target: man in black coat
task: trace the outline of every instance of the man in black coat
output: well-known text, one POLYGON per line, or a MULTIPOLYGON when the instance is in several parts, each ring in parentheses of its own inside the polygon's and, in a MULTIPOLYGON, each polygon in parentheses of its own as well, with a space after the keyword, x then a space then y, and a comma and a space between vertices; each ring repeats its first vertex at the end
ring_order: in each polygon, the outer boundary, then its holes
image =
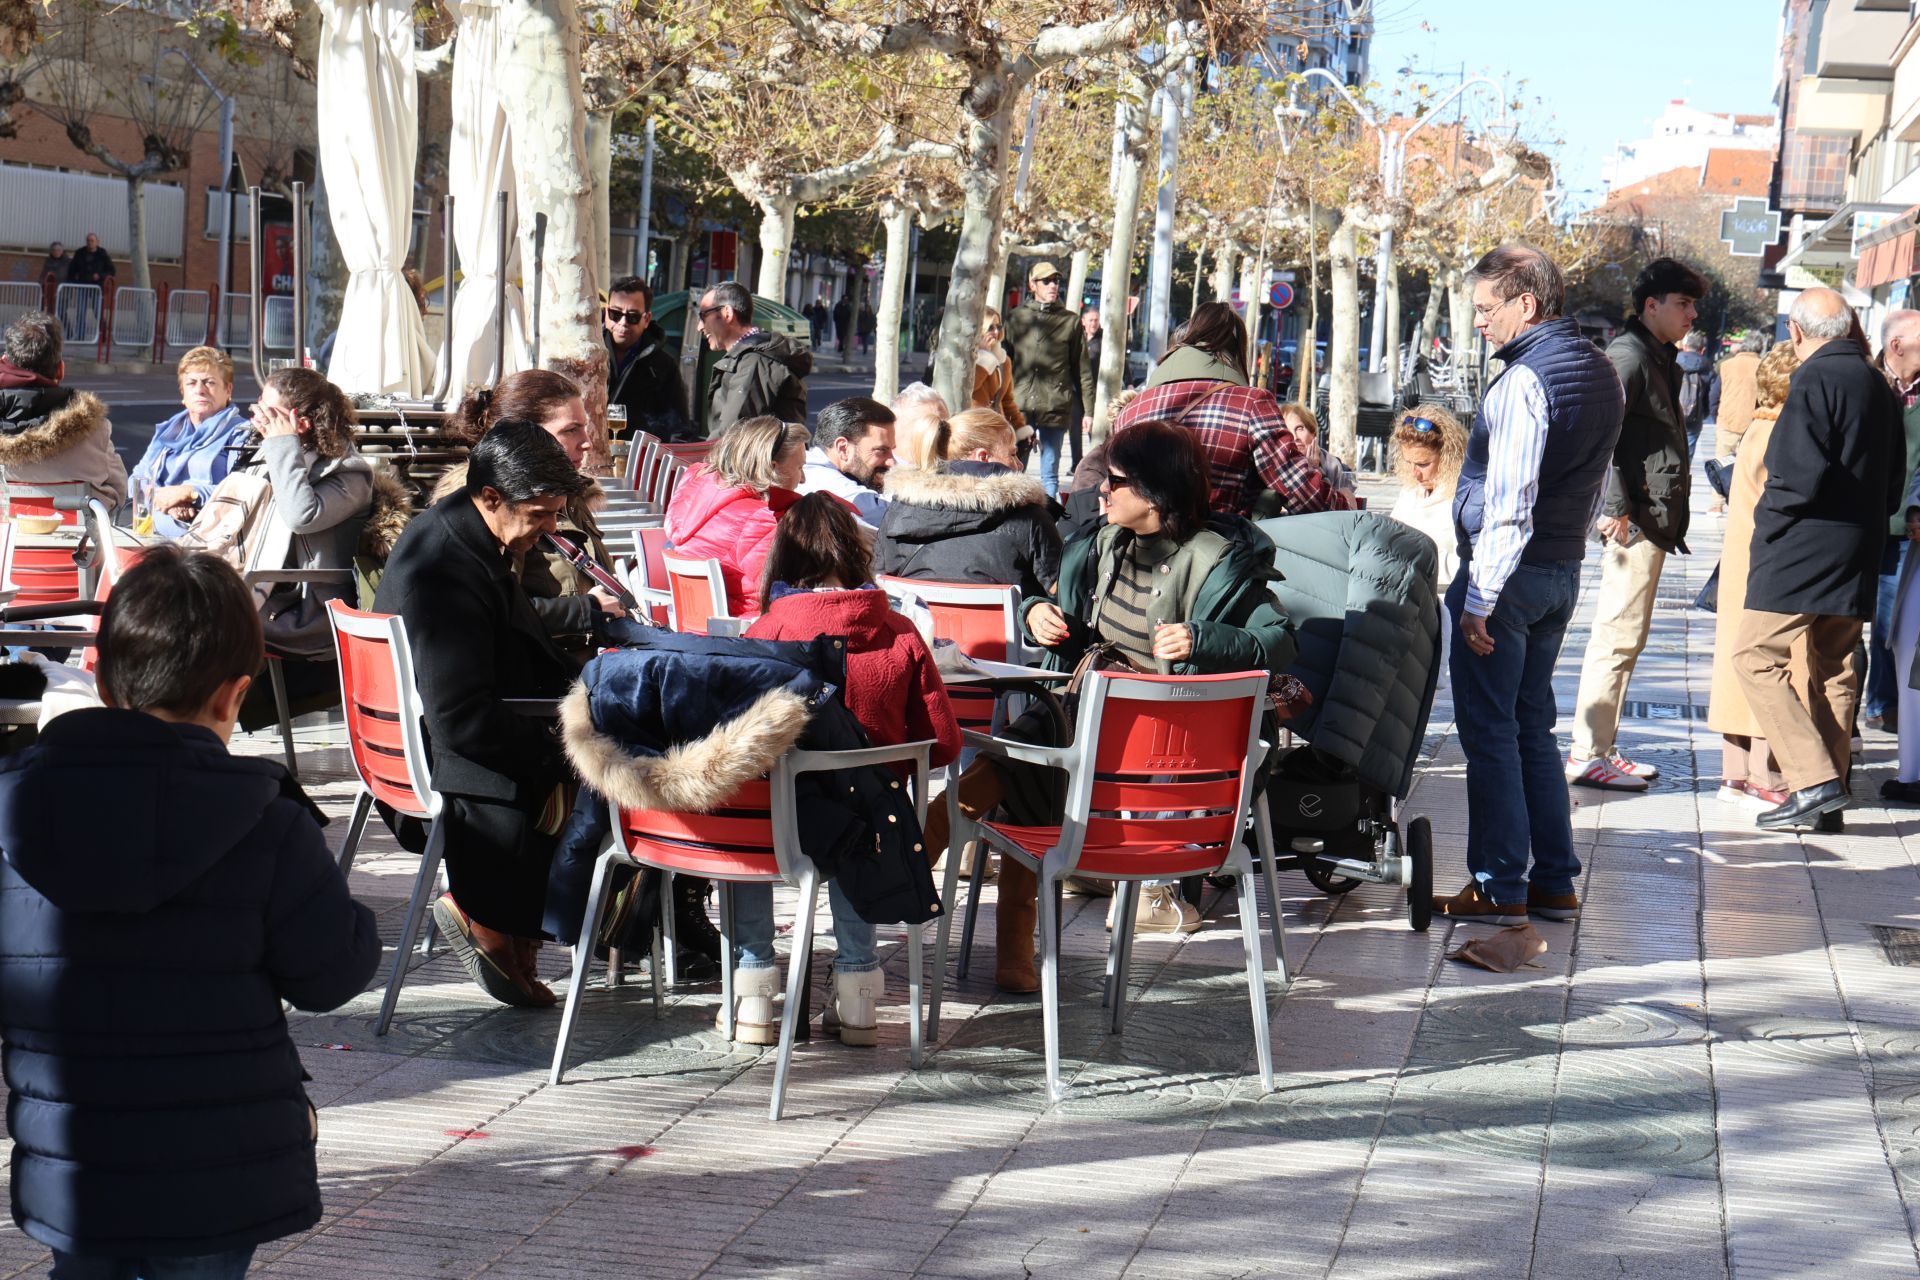
POLYGON ((414 518, 393 551, 376 596, 375 610, 405 619, 429 740, 432 783, 445 804, 441 817, 451 892, 435 902, 435 920, 477 983, 504 1004, 550 1006, 556 998, 538 979, 536 965, 547 875, 563 813, 559 788, 570 776, 551 720, 520 714, 505 699, 557 699, 571 684, 573 665, 549 636, 511 570, 513 561, 556 527, 558 513, 590 483, 573 468, 563 448, 538 425, 511 419, 496 423, 471 450, 465 487, 414 518))
POLYGON ((1852 725, 1860 689, 1850 658, 1873 607, 1885 524, 1904 494, 1902 418, 1894 393, 1850 334, 1853 317, 1839 293, 1823 288, 1802 292, 1789 315, 1789 333, 1800 361, 1766 452, 1767 483, 1756 508, 1745 618, 1736 636, 1734 662, 1742 687, 1788 782, 1789 798, 1755 819, 1761 828, 1836 826, 1850 799, 1847 783, 1852 725), (1808 669, 1804 690, 1796 690, 1789 671, 1789 650, 1804 635, 1808 669))
POLYGON ((612 283, 603 315, 605 340, 609 349, 608 404, 625 406, 629 428, 647 432, 663 440, 690 440, 698 437, 687 411, 678 358, 651 313, 652 291, 640 277, 629 276, 612 283))
POLYGON ((116 584, 101 623, 99 678, 106 707, 72 711, 51 722, 33 747, 0 761, 0 1027, 8 1094, 12 1216, 27 1235, 54 1250, 54 1275, 242 1277, 257 1245, 311 1228, 322 1216, 315 1152, 318 1122, 281 1006, 327 1011, 363 992, 382 955, 374 913, 352 900, 308 800, 275 761, 228 754, 227 737, 264 651, 256 601, 238 574, 216 557, 153 547, 116 584))

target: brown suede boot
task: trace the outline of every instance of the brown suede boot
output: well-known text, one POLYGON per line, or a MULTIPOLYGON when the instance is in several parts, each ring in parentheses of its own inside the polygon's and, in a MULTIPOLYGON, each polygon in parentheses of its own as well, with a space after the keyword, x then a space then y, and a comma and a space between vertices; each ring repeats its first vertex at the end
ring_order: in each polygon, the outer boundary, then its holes
MULTIPOLYGON (((991 763, 984 758, 978 760, 949 785, 957 789, 960 807, 969 818, 977 820, 983 817, 999 803, 1001 796, 1000 780, 991 763)), ((924 850, 931 865, 937 863, 947 850, 950 837, 950 823, 945 791, 928 808, 923 829, 924 850)))
POLYGON ((1035 936, 1037 916, 1037 878, 1034 872, 1010 858, 1002 857, 999 881, 999 895, 996 910, 996 947, 995 982, 1000 991, 1017 994, 1032 993, 1040 988, 1035 963, 1035 936))

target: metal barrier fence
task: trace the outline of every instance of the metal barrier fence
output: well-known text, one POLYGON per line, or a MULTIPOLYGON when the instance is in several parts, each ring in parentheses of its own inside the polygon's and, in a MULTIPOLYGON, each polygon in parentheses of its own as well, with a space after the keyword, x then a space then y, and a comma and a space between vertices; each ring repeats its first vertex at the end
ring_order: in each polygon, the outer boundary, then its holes
POLYGON ((157 295, 152 288, 119 287, 115 289, 112 299, 111 331, 112 345, 117 348, 149 349, 154 345, 157 319, 157 295))
POLYGON ((185 349, 201 345, 206 341, 210 316, 211 296, 206 290, 174 290, 168 296, 166 305, 165 346, 174 349, 185 349))
POLYGON ((267 349, 289 351, 294 347, 294 301, 292 297, 283 295, 274 295, 265 298, 263 320, 263 346, 267 349))
POLYGON ((38 310, 43 306, 43 294, 40 284, 29 282, 2 282, 0 286, 0 327, 9 326, 27 312, 38 310))
POLYGON ((216 345, 228 350, 244 350, 250 347, 252 338, 251 294, 227 292, 219 321, 216 345))
POLYGON ((97 344, 100 338, 102 313, 102 291, 99 285, 65 283, 60 285, 55 300, 54 313, 62 328, 65 342, 70 349, 97 344))

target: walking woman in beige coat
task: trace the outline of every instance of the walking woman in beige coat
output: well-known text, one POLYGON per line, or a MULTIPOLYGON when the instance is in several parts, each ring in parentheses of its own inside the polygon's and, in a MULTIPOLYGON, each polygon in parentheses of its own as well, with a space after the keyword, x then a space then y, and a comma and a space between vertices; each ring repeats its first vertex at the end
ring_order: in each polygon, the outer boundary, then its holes
MULTIPOLYGON (((1755 508, 1767 481, 1766 455, 1773 429, 1787 394, 1790 378, 1798 363, 1791 344, 1780 342, 1761 360, 1756 371, 1757 395, 1751 422, 1739 441, 1727 505, 1722 557, 1720 561, 1708 726, 1723 735, 1723 766, 1719 799, 1756 808, 1772 807, 1785 801, 1786 784, 1750 709, 1734 667, 1735 637, 1744 616, 1755 508)), ((1796 651, 1796 668, 1802 666, 1802 655, 1796 651)))

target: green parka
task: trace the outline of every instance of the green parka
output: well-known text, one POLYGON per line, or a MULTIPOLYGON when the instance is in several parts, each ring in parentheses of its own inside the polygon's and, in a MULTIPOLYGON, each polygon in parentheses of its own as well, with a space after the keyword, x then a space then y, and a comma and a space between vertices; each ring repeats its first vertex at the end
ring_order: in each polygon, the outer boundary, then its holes
POLYGON ((1081 405, 1092 406, 1095 398, 1093 370, 1086 358, 1084 333, 1078 313, 1056 303, 1041 305, 1029 297, 1006 316, 1004 345, 1015 368, 1015 400, 1030 426, 1079 430, 1080 423, 1068 421, 1078 391, 1081 405))

